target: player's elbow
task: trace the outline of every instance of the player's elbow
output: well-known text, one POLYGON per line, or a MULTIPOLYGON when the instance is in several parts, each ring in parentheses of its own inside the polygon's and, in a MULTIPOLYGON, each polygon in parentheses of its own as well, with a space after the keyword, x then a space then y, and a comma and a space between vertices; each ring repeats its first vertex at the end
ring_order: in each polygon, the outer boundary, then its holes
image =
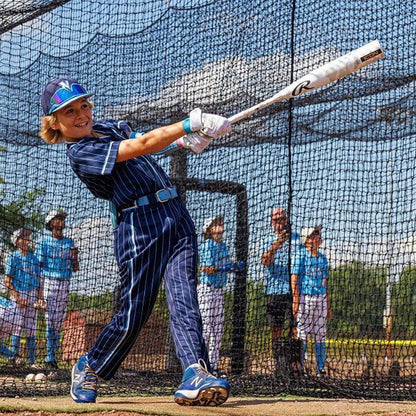
POLYGON ((261 258, 261 262, 263 266, 267 266, 266 267, 270 265, 271 261, 270 256, 266 255, 268 254, 263 254, 261 258))
POLYGON ((9 275, 5 275, 4 279, 4 283, 5 285, 8 289, 12 289, 13 287, 11 283, 11 277, 9 275))

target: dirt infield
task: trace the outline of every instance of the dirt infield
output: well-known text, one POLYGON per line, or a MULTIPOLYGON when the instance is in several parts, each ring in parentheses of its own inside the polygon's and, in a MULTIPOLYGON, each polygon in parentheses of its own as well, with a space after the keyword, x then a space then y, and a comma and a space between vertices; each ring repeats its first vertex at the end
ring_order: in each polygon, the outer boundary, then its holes
POLYGON ((182 416, 211 416, 215 415, 224 416, 281 416, 344 415, 387 416, 416 416, 416 402, 397 402, 362 400, 356 400, 296 398, 271 398, 231 397, 223 406, 212 408, 179 406, 173 402, 172 397, 100 397, 97 403, 87 405, 74 403, 69 397, 37 398, 0 398, 0 415, 39 416, 72 416, 86 414, 93 416, 131 416, 132 414, 147 415, 182 416))

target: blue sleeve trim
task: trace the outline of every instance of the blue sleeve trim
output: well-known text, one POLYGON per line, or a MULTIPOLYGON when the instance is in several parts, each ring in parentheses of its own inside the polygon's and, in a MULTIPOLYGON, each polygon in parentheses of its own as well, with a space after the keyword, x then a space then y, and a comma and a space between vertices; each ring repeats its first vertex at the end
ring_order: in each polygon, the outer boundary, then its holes
POLYGON ((130 137, 131 139, 143 136, 144 133, 133 131, 132 133, 131 131, 130 137))
POLYGON ((183 119, 182 126, 186 134, 190 133, 192 132, 191 127, 190 118, 188 118, 184 120, 183 119))

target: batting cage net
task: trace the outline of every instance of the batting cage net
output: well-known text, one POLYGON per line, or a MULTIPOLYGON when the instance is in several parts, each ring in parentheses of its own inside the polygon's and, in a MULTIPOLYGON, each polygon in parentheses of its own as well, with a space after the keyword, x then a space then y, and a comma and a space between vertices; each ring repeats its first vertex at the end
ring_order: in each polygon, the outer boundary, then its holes
MULTIPOLYGON (((322 88, 275 104, 234 124, 232 133, 214 141, 202 154, 181 150, 154 158, 171 176, 194 221, 200 244, 198 290, 205 335, 213 365, 229 380, 234 394, 268 395, 284 392, 313 395, 401 399, 415 399, 416 304, 415 143, 415 2, 408 0, 325 1, 321 0, 125 0, 116 4, 111 0, 1 0, 0 118, 1 198, 0 208, 1 294, 0 395, 68 394, 71 366, 86 352, 119 307, 120 282, 113 247, 113 229, 107 201, 95 199, 70 169, 65 144, 48 145, 39 138, 42 91, 50 80, 61 77, 75 78, 92 95, 94 119, 128 120, 139 133, 182 120, 195 108, 229 117, 262 101, 313 70, 372 41, 379 40, 386 57, 322 88), (57 239, 51 226, 62 230, 70 255, 46 247, 57 239), (57 278, 45 277, 45 264, 68 265, 57 278), (228 250, 221 261, 209 250, 208 240, 228 250), (48 292, 49 317, 56 314, 56 327, 47 322, 43 300, 48 292), (223 237, 214 236, 213 225, 224 229, 223 237), (218 281, 204 269, 213 265, 218 281), (37 290, 38 274, 45 294, 37 290), (208 290, 217 295, 204 298, 208 290)), ((162 284, 153 312, 112 381, 99 384, 101 393, 172 393, 183 376, 170 331, 166 294, 162 284)))

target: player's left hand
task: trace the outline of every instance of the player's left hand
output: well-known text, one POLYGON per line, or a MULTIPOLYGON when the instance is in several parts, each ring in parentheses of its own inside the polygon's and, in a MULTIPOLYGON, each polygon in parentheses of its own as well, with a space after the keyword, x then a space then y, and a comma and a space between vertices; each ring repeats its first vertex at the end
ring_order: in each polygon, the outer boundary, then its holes
POLYGON ((212 139, 208 137, 201 135, 197 132, 192 132, 182 137, 175 142, 179 145, 177 146, 183 147, 189 149, 195 153, 201 153, 210 143, 212 139))
POLYGON ((33 305, 35 309, 43 311, 46 310, 46 305, 43 299, 41 299, 33 305))

